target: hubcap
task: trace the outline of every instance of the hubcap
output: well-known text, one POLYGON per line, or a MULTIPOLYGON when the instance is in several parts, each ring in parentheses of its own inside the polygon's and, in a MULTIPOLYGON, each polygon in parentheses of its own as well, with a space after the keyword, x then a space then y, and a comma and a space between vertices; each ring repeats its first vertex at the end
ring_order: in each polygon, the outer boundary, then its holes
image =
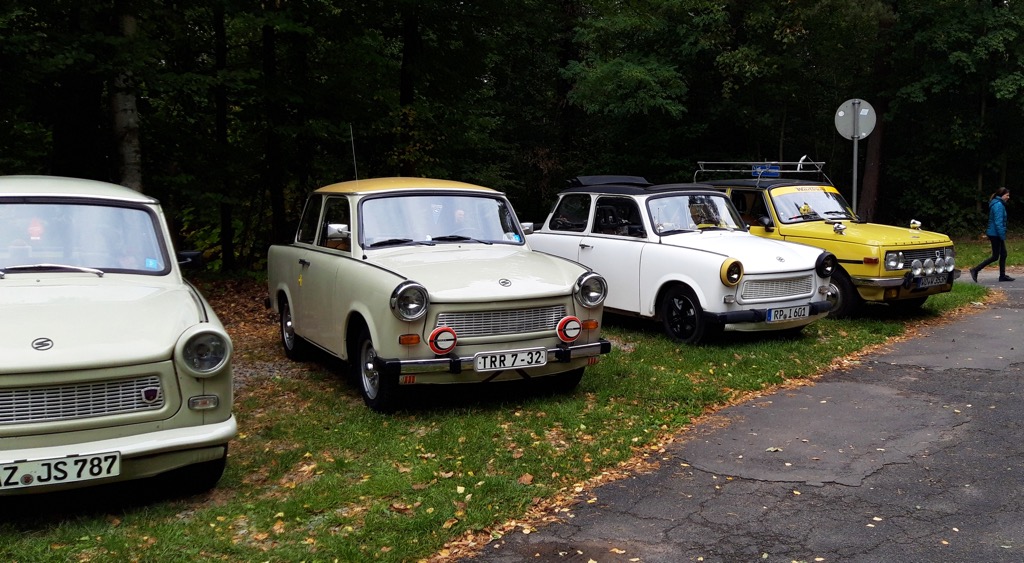
POLYGON ((363 344, 361 377, 364 391, 367 397, 372 400, 376 398, 379 392, 380 378, 379 372, 375 369, 373 360, 377 357, 371 343, 368 341, 363 344))

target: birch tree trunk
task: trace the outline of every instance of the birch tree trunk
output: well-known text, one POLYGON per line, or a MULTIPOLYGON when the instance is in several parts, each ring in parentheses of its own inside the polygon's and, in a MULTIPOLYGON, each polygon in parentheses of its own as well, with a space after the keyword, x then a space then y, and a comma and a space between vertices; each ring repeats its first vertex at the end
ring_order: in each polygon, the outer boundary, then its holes
MULTIPOLYGON (((120 159, 119 171, 121 184, 139 192, 143 192, 142 179, 142 165, 137 104, 131 72, 127 69, 115 78, 111 99, 113 119, 113 130, 120 159)), ((132 14, 122 13, 120 17, 121 31, 126 38, 133 39, 137 30, 136 18, 132 14)))

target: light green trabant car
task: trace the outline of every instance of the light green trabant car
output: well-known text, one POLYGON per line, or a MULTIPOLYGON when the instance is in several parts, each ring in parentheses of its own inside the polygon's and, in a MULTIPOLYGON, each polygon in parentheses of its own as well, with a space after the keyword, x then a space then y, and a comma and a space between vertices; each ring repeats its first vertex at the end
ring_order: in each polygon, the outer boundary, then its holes
POLYGON ((88 180, 40 176, 0 176, 0 346, 0 496, 57 490, 166 474, 184 492, 196 492, 214 487, 224 470, 229 440, 236 434, 236 421, 232 413, 232 342, 201 293, 183 279, 159 202, 125 187, 88 180))
POLYGON ((383 413, 399 407, 403 392, 424 385, 534 380, 565 392, 578 385, 586 368, 612 347, 599 334, 607 288, 604 278, 579 264, 530 250, 510 202, 498 191, 465 183, 423 178, 381 178, 338 183, 318 189, 309 196, 293 242, 271 247, 268 254, 268 304, 279 316, 282 345, 287 356, 298 360, 315 347, 346 362, 367 406, 383 413))

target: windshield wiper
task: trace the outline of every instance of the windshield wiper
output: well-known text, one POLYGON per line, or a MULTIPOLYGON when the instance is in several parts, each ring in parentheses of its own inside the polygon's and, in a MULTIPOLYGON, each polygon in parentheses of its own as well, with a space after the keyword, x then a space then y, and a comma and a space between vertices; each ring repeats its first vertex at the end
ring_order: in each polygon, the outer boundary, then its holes
POLYGON ((413 243, 419 245, 425 245, 432 246, 434 243, 427 241, 414 241, 413 239, 405 238, 393 238, 376 242, 369 245, 369 248, 374 248, 386 246, 399 245, 413 243))
POLYGON ((681 228, 677 229, 670 229, 658 232, 659 236, 666 236, 683 233, 690 233, 697 231, 694 229, 684 229, 681 228))
POLYGON ((435 237, 431 238, 434 241, 450 242, 455 241, 470 241, 488 245, 494 244, 490 241, 486 241, 462 235, 450 234, 452 235, 447 235, 435 237))
POLYGON ((846 218, 851 218, 848 212, 842 211, 841 211, 832 210, 823 212, 827 215, 841 215, 846 218))
POLYGON ((40 264, 6 266, 0 270, 0 279, 4 278, 6 272, 21 271, 45 271, 49 270, 66 271, 73 271, 94 274, 101 278, 105 274, 102 270, 93 268, 69 265, 57 264, 50 264, 42 263, 40 264))

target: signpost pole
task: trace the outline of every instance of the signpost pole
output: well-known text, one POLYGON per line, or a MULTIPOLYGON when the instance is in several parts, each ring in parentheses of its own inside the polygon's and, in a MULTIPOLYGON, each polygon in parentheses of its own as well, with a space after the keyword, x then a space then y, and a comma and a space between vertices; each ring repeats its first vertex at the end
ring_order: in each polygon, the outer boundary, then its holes
POLYGON ((853 122, 853 134, 852 132, 853 148, 852 189, 853 209, 856 214, 857 211, 857 196, 859 184, 858 183, 858 143, 860 135, 859 128, 859 120, 861 100, 855 98, 852 102, 853 108, 851 115, 853 122))

